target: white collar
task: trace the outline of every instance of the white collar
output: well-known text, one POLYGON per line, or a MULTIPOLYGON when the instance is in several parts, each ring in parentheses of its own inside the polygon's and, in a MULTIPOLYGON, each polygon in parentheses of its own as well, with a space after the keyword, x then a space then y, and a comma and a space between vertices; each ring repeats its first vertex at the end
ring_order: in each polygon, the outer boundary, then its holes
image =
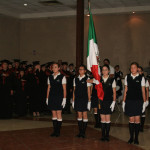
POLYGON ((56 77, 56 76, 60 75, 60 71, 57 75, 54 75, 54 72, 52 75, 56 77))
POLYGON ((102 79, 104 80, 105 83, 109 77, 109 74, 108 77, 104 78, 102 75, 102 79))
POLYGON ((79 80, 83 79, 85 76, 84 74, 82 77, 80 75, 78 76, 79 80))
POLYGON ((138 73, 134 76, 131 72, 131 77, 135 78, 135 77, 139 76, 139 73, 138 73))
POLYGON ((104 79, 108 79, 109 78, 109 74, 108 77, 104 78, 104 76, 101 77, 104 79))

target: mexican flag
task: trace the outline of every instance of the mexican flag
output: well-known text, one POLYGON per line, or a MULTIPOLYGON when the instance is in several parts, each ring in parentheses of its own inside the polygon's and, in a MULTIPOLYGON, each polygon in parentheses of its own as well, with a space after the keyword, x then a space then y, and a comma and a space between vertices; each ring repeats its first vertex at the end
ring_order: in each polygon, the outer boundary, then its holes
POLYGON ((91 12, 90 13, 89 26, 88 41, 87 57, 87 69, 92 72, 93 76, 95 79, 95 80, 99 81, 98 83, 100 84, 96 84, 95 89, 96 87, 97 93, 97 95, 100 100, 103 100, 104 96, 104 94, 102 84, 100 81, 101 77, 100 74, 101 76, 99 65, 97 59, 98 55, 99 57, 99 52, 97 43, 95 30, 94 25, 93 18, 91 12))

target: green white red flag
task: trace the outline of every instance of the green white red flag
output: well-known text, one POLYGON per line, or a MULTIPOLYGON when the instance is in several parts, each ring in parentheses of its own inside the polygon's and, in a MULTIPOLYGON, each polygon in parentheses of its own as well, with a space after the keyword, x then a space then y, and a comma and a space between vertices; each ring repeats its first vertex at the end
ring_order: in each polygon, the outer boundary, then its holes
POLYGON ((97 95, 100 100, 103 100, 104 96, 104 92, 103 89, 101 81, 100 83, 101 76, 100 69, 97 59, 98 55, 99 57, 99 52, 97 43, 95 29, 92 15, 89 9, 90 14, 89 25, 88 41, 87 58, 87 69, 92 72, 93 76, 97 82, 97 85, 96 83, 95 87, 97 91, 97 95))

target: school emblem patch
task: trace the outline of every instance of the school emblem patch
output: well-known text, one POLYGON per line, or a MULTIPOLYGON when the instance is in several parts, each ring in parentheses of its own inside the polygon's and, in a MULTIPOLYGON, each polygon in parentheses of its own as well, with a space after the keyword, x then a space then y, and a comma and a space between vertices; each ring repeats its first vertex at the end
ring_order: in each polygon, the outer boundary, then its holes
POLYGON ((57 81, 58 82, 60 82, 59 78, 57 81))

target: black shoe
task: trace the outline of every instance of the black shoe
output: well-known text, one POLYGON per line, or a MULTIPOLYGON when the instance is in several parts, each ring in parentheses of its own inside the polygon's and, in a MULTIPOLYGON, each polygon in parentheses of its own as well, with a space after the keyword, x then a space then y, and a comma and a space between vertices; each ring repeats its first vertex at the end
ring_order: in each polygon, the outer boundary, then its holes
POLYGON ((105 141, 105 137, 103 137, 99 140, 104 141, 105 141))
POLYGON ((59 137, 60 137, 60 133, 58 133, 54 136, 59 137))
POLYGON ((80 132, 78 135, 75 136, 79 138, 82 136, 80 132))
POLYGON ((81 135, 82 138, 86 138, 86 135, 84 134, 81 135))
POLYGON ((56 133, 54 132, 49 136, 54 137, 56 136, 56 133))
POLYGON ((105 141, 109 142, 110 141, 109 137, 105 137, 105 141))
POLYGON ((132 144, 133 143, 133 139, 130 138, 128 142, 128 144, 132 144))
POLYGON ((134 140, 134 144, 139 145, 139 141, 138 140, 134 140))

